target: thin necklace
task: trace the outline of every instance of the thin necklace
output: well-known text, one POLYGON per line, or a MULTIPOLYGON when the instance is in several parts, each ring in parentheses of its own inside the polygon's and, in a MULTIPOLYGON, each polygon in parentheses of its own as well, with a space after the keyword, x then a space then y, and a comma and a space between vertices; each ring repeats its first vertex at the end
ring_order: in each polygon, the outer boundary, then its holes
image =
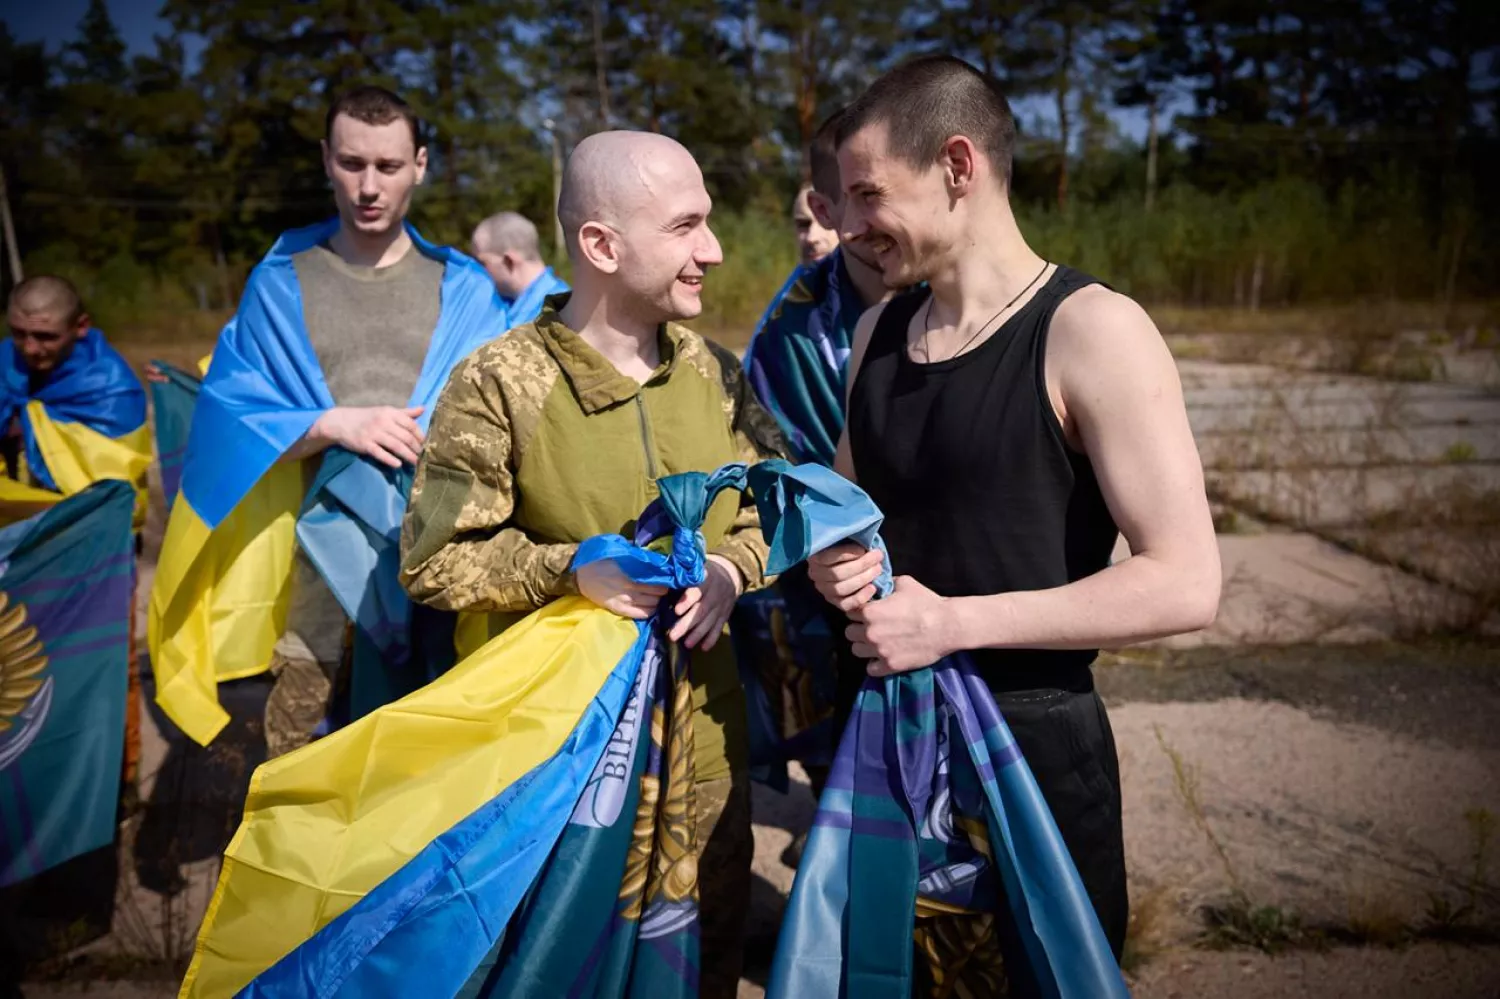
MULTIPOLYGON (((951 360, 962 354, 983 332, 1032 288, 1040 279, 1051 263, 1045 261, 1042 268, 1032 280, 1014 297, 999 310, 951 355, 943 360, 951 360)), ((919 339, 923 349, 923 363, 932 363, 928 338, 930 330, 930 314, 934 298, 930 293, 924 314, 923 333, 919 339)))

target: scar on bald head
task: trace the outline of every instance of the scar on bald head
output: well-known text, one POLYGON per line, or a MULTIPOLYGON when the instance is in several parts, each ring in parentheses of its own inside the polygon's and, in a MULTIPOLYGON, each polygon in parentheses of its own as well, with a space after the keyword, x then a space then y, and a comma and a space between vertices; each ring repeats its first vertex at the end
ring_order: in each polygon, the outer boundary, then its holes
POLYGON ((83 303, 76 289, 66 278, 50 275, 36 275, 20 282, 12 288, 8 301, 8 308, 32 316, 60 317, 66 325, 72 326, 84 315, 83 303))
POLYGON ((577 253, 577 239, 580 228, 591 220, 618 228, 642 205, 661 192, 661 182, 686 163, 696 172, 697 166, 690 153, 676 140, 655 133, 631 131, 610 131, 591 135, 580 142, 569 157, 562 180, 558 211, 570 255, 577 253))

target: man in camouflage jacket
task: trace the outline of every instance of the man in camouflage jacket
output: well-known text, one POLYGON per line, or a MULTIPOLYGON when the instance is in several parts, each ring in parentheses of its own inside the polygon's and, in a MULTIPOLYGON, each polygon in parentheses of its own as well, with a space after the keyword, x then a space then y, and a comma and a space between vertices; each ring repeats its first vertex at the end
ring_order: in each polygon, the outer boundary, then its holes
MULTIPOLYGON (((754 401, 735 356, 675 322, 699 314, 702 275, 723 258, 707 222, 710 203, 698 167, 683 147, 657 134, 614 132, 592 136, 578 146, 567 166, 559 209, 574 270, 575 292, 550 298, 540 317, 476 351, 456 368, 434 412, 402 532, 403 581, 414 600, 469 614, 461 629, 470 648, 558 596, 579 593, 627 617, 648 617, 665 591, 631 582, 608 562, 570 570, 579 542, 604 532, 631 535, 635 518, 656 494, 658 477, 771 456, 781 450, 775 421, 754 401)), ((766 552, 753 504, 728 492, 714 503, 701 530, 708 550, 708 579, 681 597, 671 637, 692 650, 693 745, 701 934, 700 996, 734 996, 739 975, 743 918, 749 902, 750 831, 745 703, 729 641, 719 641, 734 602, 746 589, 764 586, 766 552)))

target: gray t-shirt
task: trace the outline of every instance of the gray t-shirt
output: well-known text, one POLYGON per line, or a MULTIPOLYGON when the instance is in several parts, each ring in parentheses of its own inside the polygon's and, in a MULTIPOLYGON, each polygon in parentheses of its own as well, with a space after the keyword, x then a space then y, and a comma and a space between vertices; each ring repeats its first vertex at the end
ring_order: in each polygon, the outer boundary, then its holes
MULTIPOLYGON (((396 263, 382 268, 351 266, 326 245, 321 244, 293 256, 308 335, 333 398, 339 406, 406 406, 416 383, 439 315, 443 264, 426 256, 414 246, 396 263)), ((335 599, 299 546, 295 556, 288 621, 277 652, 288 658, 316 660, 332 672, 340 661, 347 618, 335 599)))
POLYGON ((439 315, 443 264, 412 247, 397 263, 380 268, 354 266, 344 261, 328 245, 320 244, 293 256, 309 337, 335 402, 341 406, 405 406, 416 383, 439 315))

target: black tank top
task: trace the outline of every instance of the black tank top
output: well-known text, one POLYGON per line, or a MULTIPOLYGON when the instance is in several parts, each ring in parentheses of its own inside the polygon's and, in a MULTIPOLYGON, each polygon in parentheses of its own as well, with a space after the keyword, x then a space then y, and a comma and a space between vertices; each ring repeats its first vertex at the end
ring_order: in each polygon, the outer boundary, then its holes
MULTIPOLYGON (((849 439, 858 481, 885 513, 883 531, 895 573, 912 576, 941 595, 954 597, 1054 588, 1106 568, 1118 533, 1088 458, 1067 445, 1046 389, 1044 366, 1048 328, 1057 306, 1069 294, 1097 280, 1061 266, 1032 298, 976 349, 952 359, 927 364, 911 361, 906 348, 908 323, 927 300, 926 288, 906 293, 888 302, 872 336, 853 387, 848 417, 849 439)), ((1097 651, 976 650, 972 657, 992 689, 1003 691, 1055 688, 1084 691, 1092 688, 1091 666, 1097 651)))

